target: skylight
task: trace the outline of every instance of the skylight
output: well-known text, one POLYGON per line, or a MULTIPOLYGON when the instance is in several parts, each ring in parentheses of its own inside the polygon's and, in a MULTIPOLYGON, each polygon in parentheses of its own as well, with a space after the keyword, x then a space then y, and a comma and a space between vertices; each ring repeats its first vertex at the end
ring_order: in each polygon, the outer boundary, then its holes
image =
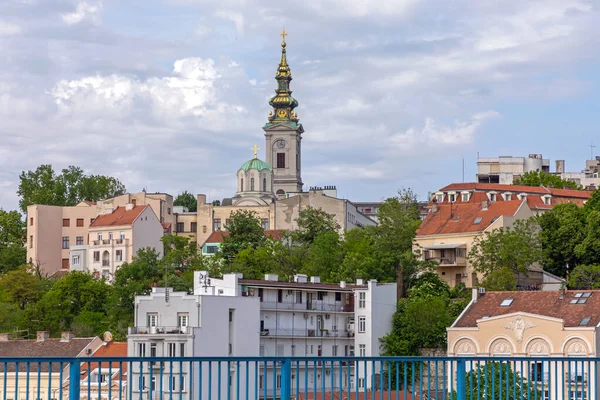
POLYGON ((456 216, 455 218, 454 216, 454 221, 458 221, 460 218, 460 216, 456 216))
POLYGON ((474 224, 478 224, 481 223, 482 219, 483 218, 479 217, 474 220, 474 224))
POLYGON ((591 292, 579 292, 575 294, 573 298, 570 302, 572 304, 585 304, 590 296, 591 296, 591 292))
POLYGON ((592 319, 589 317, 584 317, 581 321, 579 325, 580 326, 586 326, 589 322, 592 319))
POLYGON ((506 307, 511 305, 514 300, 513 298, 506 298, 508 299, 504 299, 501 303, 500 306, 506 307))

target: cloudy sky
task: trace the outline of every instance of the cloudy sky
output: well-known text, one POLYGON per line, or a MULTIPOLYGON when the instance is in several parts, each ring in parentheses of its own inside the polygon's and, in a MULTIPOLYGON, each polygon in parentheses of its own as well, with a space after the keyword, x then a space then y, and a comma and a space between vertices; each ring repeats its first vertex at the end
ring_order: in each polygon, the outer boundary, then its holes
POLYGON ((304 0, 1 0, 0 13, 0 208, 17 208, 18 173, 48 162, 58 169, 75 164, 90 173, 115 175, 131 190, 208 193, 210 200, 230 196, 235 192, 235 172, 244 161, 252 157, 250 146, 263 143, 263 127, 269 111, 267 100, 275 87, 274 74, 280 55, 280 28, 288 30, 288 58, 295 78, 291 86, 300 105, 297 111, 305 129, 303 144, 303 178, 306 185, 337 185, 339 196, 359 201, 380 200, 402 187, 411 187, 422 197, 447 183, 462 181, 462 159, 466 167, 466 180, 474 180, 477 154, 484 156, 542 154, 551 160, 566 159, 568 170, 579 171, 590 154, 590 141, 600 145, 598 79, 600 55, 600 2, 593 0, 453 0, 304 0))

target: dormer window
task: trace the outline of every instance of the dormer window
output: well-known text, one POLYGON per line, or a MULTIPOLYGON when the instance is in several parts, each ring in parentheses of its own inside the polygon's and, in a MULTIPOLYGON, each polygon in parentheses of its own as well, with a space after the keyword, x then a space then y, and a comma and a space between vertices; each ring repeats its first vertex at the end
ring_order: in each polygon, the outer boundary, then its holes
POLYGON ((463 202, 467 202, 469 201, 470 193, 468 192, 463 192, 462 195, 462 200, 463 202))
POLYGON ((505 201, 507 201, 511 200, 512 196, 512 193, 508 192, 504 193, 503 192, 502 196, 505 201))
POLYGON ((545 196, 542 197, 542 198, 545 205, 550 205, 551 203, 551 196, 547 195, 545 196))
POLYGON ((492 202, 496 202, 496 193, 489 193, 489 200, 492 202))
POLYGON ((456 196, 453 192, 452 194, 449 194, 449 201, 452 203, 456 201, 456 196))
POLYGON ((436 193, 436 198, 438 203, 444 202, 443 201, 444 197, 443 193, 438 193, 437 195, 436 193))
POLYGON ((520 200, 522 200, 527 198, 527 194, 525 193, 521 193, 517 195, 517 198, 520 200))

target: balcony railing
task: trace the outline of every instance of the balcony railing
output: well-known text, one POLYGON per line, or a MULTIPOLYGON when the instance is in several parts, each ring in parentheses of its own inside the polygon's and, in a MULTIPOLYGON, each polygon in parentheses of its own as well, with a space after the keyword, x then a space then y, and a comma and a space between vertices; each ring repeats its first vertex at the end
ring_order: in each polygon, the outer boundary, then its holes
POLYGON ((128 245, 129 241, 129 239, 124 239, 118 238, 120 239, 110 239, 94 240, 90 242, 92 246, 113 246, 128 245))
POLYGON ((350 338, 354 337, 354 333, 350 331, 344 330, 320 329, 322 330, 314 329, 284 329, 266 328, 261 331, 261 336, 284 337, 313 338, 350 338))
POLYGON ((266 310, 289 311, 299 311, 331 313, 339 313, 344 312, 351 313, 355 310, 352 304, 343 304, 339 302, 335 304, 325 303, 321 301, 313 301, 312 304, 302 303, 280 302, 267 302, 263 301, 261 304, 261 309, 266 310))
POLYGON ((192 328, 187 326, 154 326, 150 327, 129 327, 129 334, 145 335, 152 334, 192 334, 192 328))
POLYGON ((538 357, 262 357, 25 357, 0 357, 0 382, 5 382, 0 397, 16 400, 47 399, 91 400, 96 398, 121 400, 128 399, 188 400, 197 399, 261 399, 274 398, 282 400, 349 399, 448 399, 458 400, 476 399, 536 399, 585 400, 598 398, 598 385, 587 382, 585 376, 596 377, 600 366, 600 358, 538 357), (549 368, 541 375, 536 369, 540 363, 549 368), (113 393, 101 393, 101 387, 97 383, 102 383, 102 387, 114 389, 113 393), (545 382, 535 380, 533 376, 542 375, 545 382), (87 379, 91 370, 91 376, 96 382, 87 379), (581 378, 570 379, 573 373, 581 378))
POLYGON ((465 266, 466 264, 466 257, 443 257, 427 256, 424 258, 428 261, 434 261, 438 262, 440 266, 465 266))

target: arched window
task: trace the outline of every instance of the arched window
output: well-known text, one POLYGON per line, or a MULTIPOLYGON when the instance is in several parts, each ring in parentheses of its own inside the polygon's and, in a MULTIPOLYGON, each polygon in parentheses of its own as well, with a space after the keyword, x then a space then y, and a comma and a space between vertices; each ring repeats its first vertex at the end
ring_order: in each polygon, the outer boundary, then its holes
POLYGON ((263 192, 266 192, 267 190, 267 182, 266 177, 263 177, 263 192))
POLYGON ((285 195, 285 191, 281 189, 279 189, 276 194, 279 195, 285 195))
POLYGON ((241 182, 241 184, 240 191, 244 191, 244 180, 242 177, 241 182))
POLYGON ((251 182, 250 189, 252 191, 254 191, 254 185, 255 181, 254 178, 251 178, 251 182))

